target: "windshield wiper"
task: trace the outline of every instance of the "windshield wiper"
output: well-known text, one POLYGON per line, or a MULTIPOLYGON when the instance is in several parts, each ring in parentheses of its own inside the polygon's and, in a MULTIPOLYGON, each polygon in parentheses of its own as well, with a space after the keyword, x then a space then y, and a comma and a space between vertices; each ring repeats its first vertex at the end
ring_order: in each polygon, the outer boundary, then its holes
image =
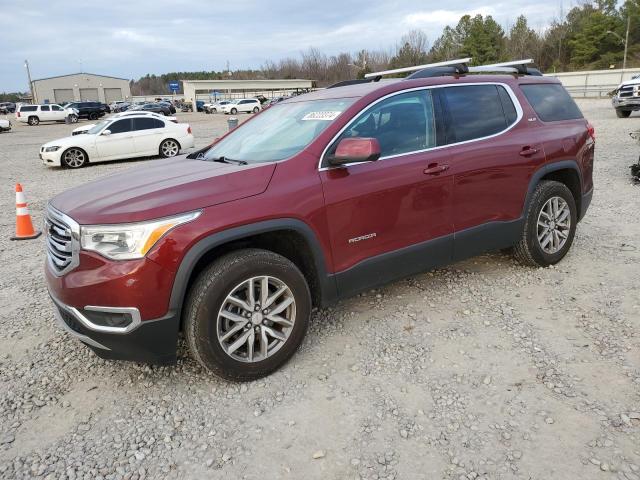
POLYGON ((243 160, 232 159, 224 156, 220 156, 220 157, 212 159, 214 161, 218 162, 235 164, 240 165, 248 165, 248 162, 247 162, 243 160))

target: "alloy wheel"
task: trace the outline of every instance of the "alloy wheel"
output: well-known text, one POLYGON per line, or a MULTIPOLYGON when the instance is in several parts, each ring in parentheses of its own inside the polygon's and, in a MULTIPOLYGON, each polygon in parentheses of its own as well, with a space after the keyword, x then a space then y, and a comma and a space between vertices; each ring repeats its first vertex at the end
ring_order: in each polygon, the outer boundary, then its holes
POLYGON ((171 140, 167 140, 162 143, 161 147, 161 151, 164 157, 173 157, 177 155, 179 151, 179 147, 177 143, 175 141, 171 140))
POLYGON ((558 252, 563 248, 567 241, 569 236, 571 224, 571 214, 570 207, 564 199, 558 196, 554 196, 547 200, 540 211, 537 221, 537 236, 541 249, 548 254, 554 254, 558 252))
POLYGON ((71 148, 64 153, 64 162, 68 167, 73 168, 78 168, 82 166, 85 162, 86 158, 85 154, 82 150, 75 148, 71 148))
POLYGON ((272 356, 285 344, 293 329, 296 318, 296 301, 290 288, 281 280, 272 276, 256 276, 248 279, 236 286, 226 297, 218 313, 216 324, 217 339, 226 354, 235 360, 248 363, 259 362, 272 356))

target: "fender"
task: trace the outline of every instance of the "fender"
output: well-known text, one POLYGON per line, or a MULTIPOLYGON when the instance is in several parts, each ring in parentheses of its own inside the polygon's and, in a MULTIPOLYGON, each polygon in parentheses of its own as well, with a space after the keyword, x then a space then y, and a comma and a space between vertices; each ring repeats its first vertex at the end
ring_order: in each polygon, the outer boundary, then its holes
MULTIPOLYGON (((525 218, 533 193, 537 185, 544 176, 555 171, 570 169, 575 171, 578 175, 581 190, 580 194, 584 196, 582 190, 583 180, 581 171, 576 160, 572 159, 573 160, 564 160, 543 165, 537 170, 533 174, 529 182, 528 190, 526 195, 521 218, 525 218)), ((583 203, 581 202, 580 212, 578 212, 578 217, 582 218, 586 209, 583 203)))
POLYGON ((202 239, 192 246, 182 259, 174 280, 169 306, 169 310, 177 313, 179 319, 186 292, 189 279, 193 270, 199 261, 207 252, 216 247, 232 241, 263 233, 285 230, 292 230, 302 235, 311 249, 318 278, 318 285, 320 289, 321 304, 325 305, 335 300, 337 296, 335 277, 327 272, 324 253, 320 244, 313 230, 307 224, 300 220, 291 218, 283 218, 254 223, 233 228, 213 234, 202 239))

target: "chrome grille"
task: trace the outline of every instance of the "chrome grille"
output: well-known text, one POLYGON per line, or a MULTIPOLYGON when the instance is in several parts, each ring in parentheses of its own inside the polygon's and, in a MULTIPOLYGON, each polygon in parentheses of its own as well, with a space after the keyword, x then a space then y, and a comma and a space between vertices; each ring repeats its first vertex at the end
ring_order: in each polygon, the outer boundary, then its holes
POLYGON ((79 262, 79 225, 69 217, 60 212, 48 205, 45 220, 45 226, 47 254, 48 260, 52 270, 56 275, 61 275, 71 270, 77 266, 79 262))
POLYGON ((632 97, 633 95, 633 86, 625 86, 620 88, 619 96, 622 97, 632 97))

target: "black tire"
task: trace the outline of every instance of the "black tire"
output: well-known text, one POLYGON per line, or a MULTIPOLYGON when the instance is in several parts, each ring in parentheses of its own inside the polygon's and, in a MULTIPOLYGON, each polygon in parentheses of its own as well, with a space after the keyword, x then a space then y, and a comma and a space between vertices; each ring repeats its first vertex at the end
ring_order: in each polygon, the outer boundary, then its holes
POLYGON ((257 107, 254 107, 253 112, 255 114, 259 112, 261 110, 257 107))
POLYGON ((618 118, 628 118, 631 114, 631 110, 628 110, 616 109, 616 114, 618 118))
POLYGON ((212 114, 216 114, 217 113, 217 109, 216 108, 212 108, 211 111, 212 114))
POLYGON ((89 112, 88 119, 91 120, 97 120, 99 117, 97 113, 95 112, 91 112, 90 114, 89 112))
POLYGON ((577 207, 573 195, 567 186, 559 182, 543 180, 537 185, 534 191, 526 213, 524 226, 521 239, 514 247, 514 252, 516 259, 525 265, 536 267, 546 267, 558 263, 568 252, 572 244, 575 234, 577 222, 577 207), (538 219, 543 206, 554 197, 559 197, 565 202, 569 209, 570 224, 565 242, 557 252, 549 253, 544 250, 538 237, 538 219))
POLYGON ((181 147, 178 141, 171 138, 169 138, 162 141, 159 147, 159 155, 164 158, 170 158, 174 157, 178 155, 181 147))
POLYGON ((28 124, 31 126, 35 126, 39 125, 40 122, 38 117, 36 116, 31 116, 29 117, 28 118, 28 124))
POLYGON ((70 114, 69 117, 70 124, 71 123, 77 123, 78 121, 78 116, 74 114, 70 114))
POLYGON ((245 249, 230 253, 216 260, 200 274, 190 290, 186 300, 183 330, 192 356, 203 366, 222 378, 233 381, 248 381, 264 377, 284 365, 298 349, 307 331, 312 306, 310 292, 305 278, 298 268, 288 259, 269 251, 257 249, 245 249), (290 290, 295 300, 295 320, 288 337, 278 349, 265 359, 252 362, 240 361, 227 354, 218 340, 217 325, 217 315, 226 299, 236 286, 251 278, 261 275, 266 275, 280 279, 290 290))
POLYGON ((230 112, 233 116, 234 115, 238 113, 238 110, 235 108, 232 108, 230 112))

